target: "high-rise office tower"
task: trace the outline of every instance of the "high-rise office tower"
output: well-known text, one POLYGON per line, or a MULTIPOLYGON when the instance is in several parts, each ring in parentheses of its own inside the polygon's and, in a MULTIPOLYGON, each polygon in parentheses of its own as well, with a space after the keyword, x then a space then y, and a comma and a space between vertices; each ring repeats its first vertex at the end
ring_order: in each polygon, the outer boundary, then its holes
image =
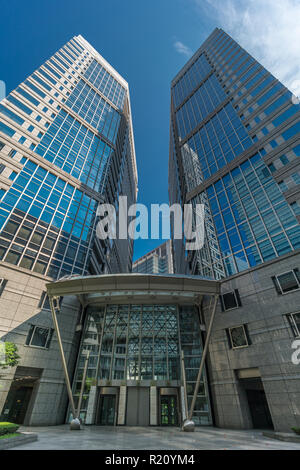
MULTIPOLYGON (((118 211, 118 195, 127 195, 129 204, 135 203, 137 191, 137 175, 128 84, 94 48, 81 36, 76 36, 47 60, 0 103, 0 336, 2 340, 16 342, 21 359, 18 369, 8 372, 2 382, 0 409, 6 418, 35 423, 50 422, 43 407, 44 393, 53 393, 58 406, 62 396, 62 372, 59 364, 56 340, 52 335, 52 323, 45 291, 45 282, 65 276, 123 272, 130 272, 132 264, 132 240, 101 240, 96 236, 97 208, 100 202, 112 203, 118 211), (30 416, 18 417, 18 399, 30 405, 21 408, 23 414, 31 407, 30 416), (19 379, 12 382, 13 375, 19 379)), ((77 322, 76 307, 74 304, 74 313, 61 319, 65 333, 64 339, 67 357, 71 370, 76 341, 75 327, 77 322)), ((53 422, 61 418, 57 417, 53 412, 53 422)))
POLYGON ((132 268, 132 273, 155 274, 173 274, 172 246, 171 240, 168 240, 153 250, 147 253, 134 262, 132 268))
POLYGON ((291 92, 222 30, 217 29, 205 42, 179 73, 172 82, 171 139, 170 164, 170 200, 205 204, 207 217, 206 231, 211 231, 207 237, 210 249, 191 254, 189 260, 191 271, 214 278, 232 275, 300 248, 300 192, 299 157, 300 153, 299 138, 299 105, 295 101, 291 92), (186 167, 189 161, 196 161, 198 180, 190 180, 190 174, 186 167))
POLYGON ((220 426, 248 427, 271 426, 283 430, 300 424, 299 399, 289 393, 293 389, 296 393, 297 366, 292 363, 292 341, 300 335, 300 157, 300 106, 296 97, 278 80, 225 32, 217 28, 213 32, 175 77, 171 85, 171 108, 169 182, 170 203, 205 204, 205 235, 203 249, 187 252, 181 240, 173 240, 175 273, 188 273, 221 280, 222 293, 215 322, 210 350, 211 389, 214 397, 216 421, 220 426), (260 419, 255 410, 263 410, 260 419))

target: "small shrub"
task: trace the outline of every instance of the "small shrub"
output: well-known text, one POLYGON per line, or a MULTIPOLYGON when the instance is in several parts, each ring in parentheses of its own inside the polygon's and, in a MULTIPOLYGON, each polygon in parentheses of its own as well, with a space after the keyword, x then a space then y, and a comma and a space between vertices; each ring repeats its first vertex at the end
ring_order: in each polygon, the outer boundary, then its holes
POLYGON ((6 369, 10 367, 14 367, 18 365, 20 357, 18 353, 18 349, 16 345, 14 343, 10 342, 5 342, 5 361, 4 363, 0 363, 0 369, 6 369))
POLYGON ((292 430, 298 435, 300 435, 300 428, 298 427, 293 427, 292 430))
POLYGON ((0 436, 7 434, 15 433, 18 430, 19 426, 20 425, 12 423, 6 422, 0 422, 0 436))

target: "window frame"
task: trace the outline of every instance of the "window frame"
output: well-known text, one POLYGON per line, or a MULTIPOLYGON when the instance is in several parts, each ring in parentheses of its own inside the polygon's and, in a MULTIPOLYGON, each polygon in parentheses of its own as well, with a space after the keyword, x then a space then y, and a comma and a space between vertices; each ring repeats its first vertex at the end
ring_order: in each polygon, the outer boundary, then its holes
POLYGON ((241 324, 231 327, 230 327, 227 329, 229 337, 231 350, 232 349, 234 350, 239 349, 243 349, 250 346, 252 344, 250 344, 245 324, 241 324), (246 340, 247 344, 242 346, 234 346, 233 343, 231 332, 231 330, 237 328, 241 328, 241 327, 243 328, 244 336, 246 340))
POLYGON ((300 311, 297 312, 294 312, 286 314, 285 316, 286 316, 295 338, 300 338, 300 326, 299 328, 294 318, 294 316, 299 314, 300 316, 300 311))
POLYGON ((27 335, 25 343, 25 347, 29 347, 46 350, 49 350, 54 329, 49 327, 39 325, 31 324, 30 323, 30 328, 27 335), (39 346, 31 344, 34 336, 34 334, 37 328, 46 329, 48 330, 48 334, 45 342, 45 346, 39 346), (27 345, 27 343, 31 329, 33 327, 30 339, 28 343, 27 345))
POLYGON ((227 312, 233 310, 235 310, 242 306, 241 300, 239 294, 238 289, 233 289, 233 290, 222 293, 220 295, 221 308, 223 312, 227 312), (231 294, 232 294, 233 292, 236 303, 236 306, 227 309, 225 306, 224 297, 224 295, 231 294))
POLYGON ((276 281, 276 283, 280 290, 280 295, 284 295, 289 294, 298 290, 300 290, 300 282, 295 272, 295 269, 291 269, 291 270, 283 272, 274 276, 274 278, 276 281), (280 282, 278 278, 279 277, 285 274, 289 274, 287 273, 293 273, 295 279, 298 286, 298 288, 294 289, 291 290, 287 292, 283 292, 280 282))
MULTIPOLYGON (((40 298, 38 305, 38 309, 39 307, 41 310, 50 311, 51 313, 51 309, 49 297, 47 291, 43 291, 40 298), (49 307, 47 307, 47 302, 49 305, 49 307), (45 305, 46 303, 46 307, 45 305)), ((58 298, 54 298, 54 308, 60 311, 63 300, 63 296, 59 296, 59 300, 58 298)))
POLYGON ((7 279, 0 277, 0 298, 4 290, 7 283, 7 279))

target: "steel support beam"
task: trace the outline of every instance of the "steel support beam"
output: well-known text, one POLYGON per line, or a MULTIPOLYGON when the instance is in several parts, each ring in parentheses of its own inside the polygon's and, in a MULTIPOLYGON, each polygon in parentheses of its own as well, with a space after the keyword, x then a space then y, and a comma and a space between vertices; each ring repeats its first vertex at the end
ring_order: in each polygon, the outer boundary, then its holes
POLYGON ((61 337, 58 323, 52 296, 49 296, 49 301, 53 320, 55 331, 57 336, 60 353, 62 362, 65 379, 67 388, 68 395, 70 403, 73 416, 73 419, 76 419, 77 417, 74 401, 72 393, 68 371, 64 352, 61 337))
POLYGON ((209 344, 213 324, 217 305, 218 297, 218 295, 215 295, 214 303, 212 311, 209 325, 206 337, 204 348, 202 354, 200 365, 195 388, 190 410, 189 415, 189 420, 192 420, 192 418, 194 411, 196 401, 199 388, 200 384, 200 382, 203 371, 209 344))

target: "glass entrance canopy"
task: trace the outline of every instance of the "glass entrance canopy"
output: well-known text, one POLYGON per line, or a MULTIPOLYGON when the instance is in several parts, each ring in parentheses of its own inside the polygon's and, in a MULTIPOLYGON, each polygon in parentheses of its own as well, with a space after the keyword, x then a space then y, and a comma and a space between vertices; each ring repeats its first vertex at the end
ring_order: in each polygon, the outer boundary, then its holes
MULTIPOLYGON (((216 296, 219 292, 219 283, 194 276, 126 274, 79 277, 55 282, 47 285, 48 295, 53 297, 75 295, 84 308, 83 331, 73 385, 73 395, 77 406, 82 384, 87 355, 89 355, 80 416, 84 421, 88 410, 91 387, 117 387, 125 386, 160 387, 181 387, 183 378, 180 358, 183 351, 188 406, 190 406, 194 391, 203 349, 201 331, 205 326, 199 310, 199 306, 204 297, 216 296)), ((197 424, 211 424, 211 417, 205 368, 197 396, 194 419, 197 424)))

